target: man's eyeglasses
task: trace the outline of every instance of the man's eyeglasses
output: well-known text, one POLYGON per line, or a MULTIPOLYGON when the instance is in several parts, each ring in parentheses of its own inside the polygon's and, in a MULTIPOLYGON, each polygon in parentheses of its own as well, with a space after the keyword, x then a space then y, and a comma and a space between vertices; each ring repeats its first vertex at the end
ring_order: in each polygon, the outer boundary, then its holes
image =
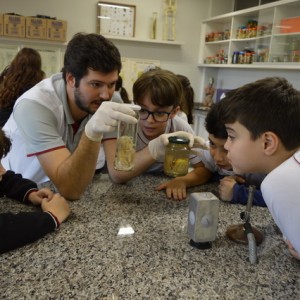
POLYGON ((153 119, 157 122, 166 122, 168 119, 171 112, 158 112, 160 111, 151 112, 145 109, 141 109, 139 112, 140 121, 141 120, 147 120, 150 115, 152 115, 153 119))

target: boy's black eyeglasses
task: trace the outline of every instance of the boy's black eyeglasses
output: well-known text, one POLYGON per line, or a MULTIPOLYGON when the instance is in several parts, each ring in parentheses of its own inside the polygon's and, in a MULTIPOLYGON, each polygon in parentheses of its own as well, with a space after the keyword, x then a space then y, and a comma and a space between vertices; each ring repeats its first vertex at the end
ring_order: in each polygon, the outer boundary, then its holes
POLYGON ((139 112, 140 121, 141 120, 147 120, 150 114, 153 118, 156 122, 166 122, 168 119, 171 112, 161 112, 159 111, 151 112, 145 109, 141 109, 139 112))

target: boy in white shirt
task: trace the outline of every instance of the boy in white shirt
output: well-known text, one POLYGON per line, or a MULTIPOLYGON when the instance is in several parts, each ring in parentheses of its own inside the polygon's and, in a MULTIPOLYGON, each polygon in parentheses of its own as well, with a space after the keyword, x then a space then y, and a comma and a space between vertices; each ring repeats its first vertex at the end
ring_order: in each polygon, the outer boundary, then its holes
POLYGON ((228 138, 224 148, 228 151, 228 157, 235 172, 260 172, 268 174, 262 183, 261 188, 264 199, 293 256, 300 259, 300 162, 300 93, 284 78, 271 77, 263 79, 246 85, 227 95, 223 100, 218 103, 222 120, 226 127, 228 134, 228 138))

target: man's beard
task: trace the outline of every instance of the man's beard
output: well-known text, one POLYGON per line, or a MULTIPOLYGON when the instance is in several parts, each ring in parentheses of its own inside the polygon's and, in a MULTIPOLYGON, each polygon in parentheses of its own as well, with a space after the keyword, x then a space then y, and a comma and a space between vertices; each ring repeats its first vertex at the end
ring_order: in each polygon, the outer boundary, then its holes
POLYGON ((95 113, 88 108, 89 107, 84 106, 83 102, 82 101, 82 95, 79 88, 75 88, 74 95, 75 103, 78 107, 80 109, 83 111, 88 113, 89 114, 93 114, 95 113))

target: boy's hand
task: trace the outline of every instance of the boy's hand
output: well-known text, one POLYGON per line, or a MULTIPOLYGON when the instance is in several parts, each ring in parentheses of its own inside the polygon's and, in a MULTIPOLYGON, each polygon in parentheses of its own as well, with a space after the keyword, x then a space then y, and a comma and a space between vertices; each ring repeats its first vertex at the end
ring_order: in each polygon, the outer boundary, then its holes
POLYGON ((37 191, 31 192, 28 197, 28 199, 32 204, 37 205, 41 205, 43 199, 47 199, 49 200, 53 197, 54 193, 48 188, 43 188, 37 191))
POLYGON ((181 131, 177 131, 179 132, 175 132, 167 134, 163 134, 149 142, 148 147, 150 154, 156 161, 162 161, 164 160, 165 152, 165 146, 169 144, 169 142, 168 138, 172 136, 177 136, 189 139, 190 140, 189 145, 190 148, 196 147, 199 148, 199 147, 207 149, 206 142, 203 138, 199 137, 187 132, 181 131))
POLYGON ((300 260, 300 255, 294 248, 289 240, 288 240, 284 237, 283 237, 286 244, 287 244, 289 251, 293 257, 299 260, 300 260))
POLYGON ((137 119, 134 117, 136 112, 125 104, 121 104, 109 101, 104 101, 100 106, 91 118, 87 123, 85 127, 85 133, 88 138, 93 141, 98 142, 102 141, 103 133, 113 131, 117 125, 119 120, 131 124, 137 123, 137 119))
POLYGON ((166 194, 167 198, 171 199, 172 198, 175 200, 182 200, 186 199, 187 196, 186 191, 186 183, 179 177, 170 181, 163 183, 156 188, 157 191, 160 191, 164 189, 166 190, 166 194))
POLYGON ((54 194, 51 200, 44 198, 42 202, 41 207, 44 212, 48 211, 52 213, 58 220, 61 224, 69 215, 70 214, 70 210, 68 202, 59 194, 54 194))
POLYGON ((224 201, 231 201, 233 197, 233 189, 235 184, 237 183, 236 178, 235 176, 227 176, 220 180, 219 188, 219 192, 220 198, 224 201))

